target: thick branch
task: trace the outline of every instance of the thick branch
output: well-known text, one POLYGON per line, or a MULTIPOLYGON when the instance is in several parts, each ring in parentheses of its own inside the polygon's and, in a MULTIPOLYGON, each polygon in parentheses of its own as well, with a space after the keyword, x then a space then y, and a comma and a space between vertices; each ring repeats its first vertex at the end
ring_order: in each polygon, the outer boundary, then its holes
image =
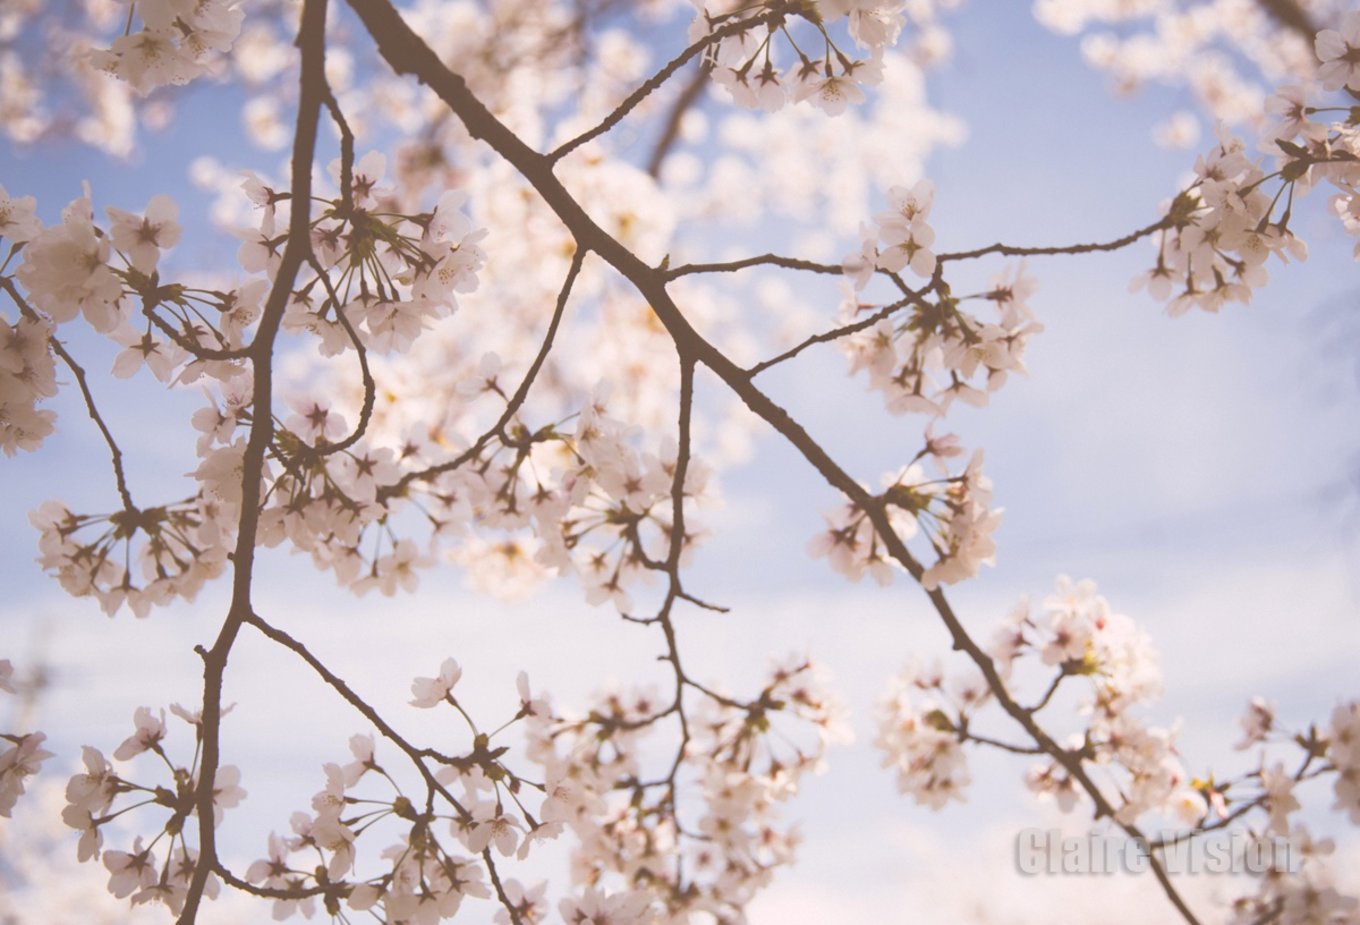
POLYGON ((233 585, 230 609, 211 650, 198 649, 204 660, 204 694, 202 716, 202 754, 195 800, 199 834, 199 857, 178 923, 194 923, 208 875, 217 867, 213 800, 215 777, 220 761, 220 736, 223 680, 228 657, 244 620, 251 615, 251 590, 259 514, 264 459, 273 436, 272 395, 273 346, 299 270, 310 251, 310 225, 311 177, 320 111, 324 101, 325 23, 327 0, 304 0, 297 44, 302 54, 299 105, 292 158, 292 202, 289 237, 250 351, 253 379, 252 423, 242 463, 242 497, 233 562, 233 585))
POLYGON ((1292 30, 1311 46, 1319 30, 1306 11, 1294 0, 1258 0, 1258 4, 1274 19, 1282 25, 1292 30))
MULTIPOLYGON (((789 441, 827 481, 866 511, 891 554, 919 583, 924 571, 892 528, 882 504, 836 463, 797 421, 753 384, 746 372, 696 332, 667 292, 665 271, 650 267, 593 221, 552 174, 552 160, 532 150, 472 95, 462 78, 449 71, 429 47, 411 31, 387 0, 349 0, 394 71, 417 75, 455 112, 472 136, 485 141, 524 175, 580 242, 594 250, 637 288, 670 334, 681 353, 709 367, 759 416, 789 441)), ((958 648, 978 665, 999 702, 1045 752, 1058 760, 1094 801, 1099 815, 1113 815, 1113 807, 1084 770, 1080 757, 1063 749, 1013 700, 990 658, 967 633, 938 588, 927 593, 958 648)), ((1150 866, 1167 896, 1189 925, 1199 924, 1155 858, 1150 866)), ((976 253, 1009 252, 1004 245, 995 245, 976 253)), ((1078 246, 1087 250, 1113 249, 1113 245, 1078 246)), ((1135 826, 1123 825, 1129 835, 1142 838, 1135 826)), ((1134 234, 1131 240, 1156 230, 1156 226, 1134 234)))

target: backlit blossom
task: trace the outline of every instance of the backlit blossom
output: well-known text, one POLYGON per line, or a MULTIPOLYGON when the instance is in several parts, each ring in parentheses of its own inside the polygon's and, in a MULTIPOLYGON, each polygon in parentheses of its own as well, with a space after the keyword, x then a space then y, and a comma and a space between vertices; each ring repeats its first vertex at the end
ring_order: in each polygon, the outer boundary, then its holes
POLYGON ((462 672, 460 667, 454 659, 448 657, 441 665, 440 674, 434 678, 418 678, 412 682, 411 689, 414 698, 409 702, 414 706, 422 708, 434 707, 446 698, 452 688, 460 679, 462 672))

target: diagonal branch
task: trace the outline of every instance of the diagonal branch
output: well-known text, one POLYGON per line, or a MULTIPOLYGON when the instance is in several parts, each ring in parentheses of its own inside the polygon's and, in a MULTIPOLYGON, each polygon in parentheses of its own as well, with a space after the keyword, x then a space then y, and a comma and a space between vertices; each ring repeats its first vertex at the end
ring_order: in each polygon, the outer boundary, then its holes
POLYGON ((1295 0, 1257 0, 1258 4, 1277 22, 1293 31, 1311 46, 1319 29, 1306 10, 1295 0))
POLYGON ((76 361, 61 342, 54 337, 50 341, 53 350, 65 363, 75 376, 86 405, 88 413, 100 431, 109 449, 117 488, 125 511, 135 511, 136 508, 127 485, 121 451, 97 408, 87 380, 86 372, 76 361))
MULTIPOLYGON (((796 3, 770 4, 773 8, 759 15, 733 21, 715 30, 687 48, 645 81, 599 123, 585 132, 562 144, 548 155, 548 161, 556 162, 572 151, 609 131, 644 100, 658 89, 682 67, 709 48, 730 36, 738 34, 762 23, 773 25, 783 21, 787 11, 785 7, 794 7, 796 3)), ((707 69, 701 69, 700 74, 704 75, 707 69)))
POLYGON ((924 296, 933 287, 933 283, 924 290, 883 306, 872 314, 858 320, 818 334, 812 335, 793 347, 776 356, 751 366, 747 371, 748 376, 753 377, 770 368, 795 357, 807 349, 817 344, 832 342, 873 326, 909 304, 924 305, 924 296))
POLYGON ((681 126, 685 115, 697 102, 708 80, 712 65, 706 62, 701 62, 673 105, 661 135, 656 143, 648 162, 647 173, 656 180, 659 176, 666 158, 679 138, 681 126))
MULTIPOLYGON (((666 272, 649 266, 595 223, 554 176, 551 159, 532 150, 473 95, 462 78, 447 69, 425 42, 412 32, 387 0, 348 0, 394 71, 416 75, 450 107, 472 136, 486 142, 526 177, 581 244, 595 251, 635 286, 652 308, 682 354, 706 365, 754 412, 792 444, 823 477, 865 511, 894 559, 919 583, 925 571, 893 529, 884 506, 843 469, 791 415, 753 384, 747 373, 697 332, 668 293, 666 272)), ((926 592, 953 639, 954 648, 963 651, 978 665, 998 701, 1043 751, 1057 760, 1091 797, 1100 816, 1113 815, 1114 809, 1084 769, 1080 756, 1063 749, 1012 697, 989 656, 967 633, 942 592, 937 589, 926 592)), ((1165 894, 1189 925, 1200 924, 1170 881, 1162 865, 1153 858, 1151 867, 1165 894)), ((1143 837, 1136 827, 1128 823, 1121 826, 1131 837, 1143 837)), ((979 253, 1006 252, 1005 245, 996 245, 979 253)), ((1151 234, 1155 227, 1134 234, 1151 234)))
POLYGON ((418 749, 397 732, 378 712, 361 697, 341 678, 333 672, 302 643, 284 631, 274 627, 256 614, 251 613, 244 620, 263 635, 299 656, 328 685, 370 722, 385 737, 403 751, 417 768, 429 789, 441 795, 465 819, 471 818, 471 813, 438 782, 423 760, 432 754, 427 750, 418 749))
MULTIPOLYGON (((53 336, 48 339, 52 349, 63 361, 75 377, 87 408, 88 415, 100 431, 110 451, 117 489, 125 510, 131 511, 136 509, 127 486, 121 451, 106 423, 99 412, 87 380, 86 372, 57 338, 53 336)), ((15 286, 11 277, 0 275, 0 285, 13 299, 21 314, 30 319, 36 319, 40 317, 15 286)))

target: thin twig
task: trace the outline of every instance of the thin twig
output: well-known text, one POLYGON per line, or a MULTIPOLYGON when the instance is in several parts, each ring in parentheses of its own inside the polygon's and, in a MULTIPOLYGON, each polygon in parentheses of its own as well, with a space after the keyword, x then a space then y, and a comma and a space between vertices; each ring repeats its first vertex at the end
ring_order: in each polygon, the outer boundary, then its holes
POLYGON ((155 312, 156 303, 147 304, 149 300, 143 299, 143 315, 155 326, 175 343, 198 360, 213 360, 224 361, 242 359, 250 356, 251 350, 249 346, 236 348, 220 349, 205 347, 190 339, 155 312))
POLYGON ((1026 708, 1031 714, 1039 712, 1047 706, 1065 678, 1070 675, 1064 670, 1058 673, 1053 679, 1043 695, 1033 706, 1026 708))
POLYGON ((345 450, 357 443, 367 431, 376 400, 376 385, 369 366, 366 348, 352 324, 343 311, 343 307, 327 273, 323 269, 308 241, 308 262, 321 281, 334 307, 337 320, 344 329, 355 349, 360 368, 364 391, 359 418, 353 431, 338 443, 312 448, 319 455, 331 455, 345 450))
POLYGON ((744 269, 759 266, 776 266, 784 268, 831 275, 843 275, 845 271, 843 266, 838 264, 828 264, 769 253, 733 261, 696 264, 688 264, 662 271, 665 279, 669 281, 686 275, 735 272, 744 269))
POLYGON ((770 368, 795 357, 808 348, 817 344, 832 342, 870 327, 910 304, 923 305, 928 288, 919 292, 881 307, 878 311, 864 318, 809 337, 797 345, 774 357, 751 366, 746 372, 749 377, 753 377, 770 368))
POLYGON ((1145 237, 1170 227, 1172 219, 1165 217, 1156 222, 1116 239, 1106 242, 1056 246, 1028 247, 998 243, 973 250, 939 254, 937 258, 940 263, 975 258, 991 254, 999 254, 1010 256, 1070 255, 1118 250, 1145 237))
POLYGON ((50 339, 54 352, 62 359, 75 376, 86 405, 88 413, 100 431, 109 449, 118 491, 125 511, 135 511, 136 507, 130 494, 125 475, 121 451, 97 408, 88 383, 85 370, 79 365, 61 342, 54 337, 50 339))
POLYGON ((370 722, 380 733, 404 752, 419 771, 430 789, 444 797, 463 819, 471 819, 471 813, 439 783, 422 759, 433 754, 427 750, 418 749, 397 732, 377 711, 362 698, 341 678, 332 671, 303 644, 291 635, 267 622, 257 614, 251 613, 244 622, 254 627, 268 638, 295 653, 328 685, 370 722))
POLYGON ((973 733, 969 731, 960 731, 960 736, 963 741, 969 741, 993 747, 1016 754, 1027 755, 1042 755, 1046 752, 1042 748, 1035 746, 1027 746, 1010 743, 973 733))
POLYGON ((353 212, 353 172, 355 139, 351 129, 327 80, 324 85, 323 101, 340 133, 341 161, 341 176, 342 214, 347 217, 353 212))
POLYGON ((492 439, 501 434, 525 401, 551 350, 573 286, 580 272, 587 252, 587 248, 577 247, 559 292, 546 334, 538 352, 516 391, 510 398, 504 411, 495 424, 481 435, 473 445, 452 460, 421 470, 407 473, 397 483, 379 492, 379 501, 399 495, 415 480, 428 481, 443 473, 454 470, 479 456, 492 439))
MULTIPOLYGON (((110 452, 117 489, 125 511, 136 511, 135 506, 127 485, 121 451, 111 432, 98 409, 88 384, 86 372, 55 336, 51 336, 48 341, 54 351, 63 361, 74 375, 85 402, 88 414, 101 433, 110 452)), ((14 301, 21 314, 30 319, 39 319, 40 317, 18 290, 10 277, 0 275, 0 284, 14 301)))
POLYGON ((236 889, 258 897, 282 900, 294 900, 326 893, 326 888, 321 886, 299 887, 284 889, 260 886, 249 882, 238 876, 219 861, 214 871, 226 884, 236 889))
MULTIPOLYGON (((713 370, 749 408, 789 441, 826 480, 865 510, 892 556, 920 583, 925 571, 895 532, 884 507, 828 454, 789 413, 756 388, 746 373, 696 331, 668 293, 666 272, 649 266, 592 220, 552 172, 552 160, 532 150, 480 102, 459 76, 451 72, 421 38, 413 33, 388 0, 349 0, 383 55, 395 72, 415 74, 440 97, 461 120, 471 136, 482 139, 525 176, 581 244, 588 245, 635 286, 673 338, 679 350, 713 370)), ((1065 767, 1094 801, 1098 815, 1114 815, 1114 809, 1083 768, 1081 757, 1064 750, 1010 695, 991 658, 967 633, 942 592, 935 588, 927 594, 958 648, 966 652, 980 669, 998 702, 1042 749, 1065 767)), ((1165 894, 1189 925, 1199 924, 1156 858, 1149 863, 1165 894)), ((1135 825, 1122 826, 1130 836, 1142 837, 1135 825)))
POLYGON ((505 891, 489 847, 483 850, 482 855, 495 891, 501 904, 508 914, 513 925, 524 925, 516 905, 510 899, 505 891))
POLYGON ((679 69, 711 46, 730 36, 738 34, 762 23, 772 24, 782 21, 787 12, 784 3, 753 17, 734 21, 718 28, 688 47, 640 85, 599 123, 581 134, 564 143, 547 155, 549 162, 556 162, 572 151, 609 131, 638 105, 671 78, 679 69))

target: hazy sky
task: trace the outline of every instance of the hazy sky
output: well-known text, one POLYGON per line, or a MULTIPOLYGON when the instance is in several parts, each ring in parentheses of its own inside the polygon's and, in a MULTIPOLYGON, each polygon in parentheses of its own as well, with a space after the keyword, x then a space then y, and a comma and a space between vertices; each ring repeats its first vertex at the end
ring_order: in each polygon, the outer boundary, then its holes
MULTIPOLYGON (((1304 268, 1271 266, 1273 284, 1248 306, 1170 320, 1153 300, 1125 291, 1151 253, 1139 245, 1121 254, 1031 261, 1042 286, 1033 304, 1047 330, 1030 344, 1030 377, 1013 381, 985 411, 950 416, 965 445, 985 447, 997 502, 1006 508, 997 567, 951 594, 969 627, 987 628, 1024 592, 1042 597, 1059 573, 1095 578, 1114 606, 1146 626, 1163 655, 1167 694, 1155 712, 1163 723, 1183 715, 1182 753, 1189 770, 1243 771, 1246 757, 1230 752, 1239 713, 1252 693, 1270 696, 1293 725, 1324 718, 1338 699, 1359 695, 1360 585, 1356 584, 1360 397, 1355 357, 1357 281, 1348 240, 1315 207, 1298 216, 1313 253, 1304 268)), ((802 550, 836 497, 792 452, 768 440, 723 480, 726 502, 686 584, 734 609, 729 616, 685 612, 679 631, 699 677, 751 678, 771 655, 807 650, 831 665, 852 707, 858 736, 790 808, 807 837, 798 871, 777 881, 752 910, 755 923, 955 921, 969 910, 963 883, 986 884, 988 869, 1006 870, 1016 825, 1050 824, 1023 789, 1024 763, 976 753, 971 803, 933 814, 899 798, 870 745, 873 700, 910 655, 947 657, 947 639, 917 588, 850 587, 802 550)), ((927 169, 939 188, 933 218, 941 250, 991 243, 1060 244, 1114 237, 1149 222, 1193 161, 1192 154, 1153 148, 1149 129, 1179 104, 1168 90, 1117 101, 1082 63, 1075 43, 1048 35, 1015 4, 977 4, 952 20, 957 56, 930 78, 930 102, 968 122, 967 142, 935 155, 927 169)), ((259 607, 305 640, 410 730, 428 728, 401 708, 412 675, 433 673, 444 655, 458 656, 474 706, 505 710, 519 668, 568 704, 607 683, 655 676, 656 633, 584 605, 568 581, 512 608, 462 591, 457 573, 428 576, 416 598, 348 600, 301 559, 271 556, 264 561, 259 607), (525 647, 523 639, 552 639, 551 647, 525 647)), ((201 690, 193 644, 210 640, 223 607, 223 588, 143 621, 104 618, 88 601, 71 601, 37 571, 26 510, 50 495, 107 506, 105 451, 67 392, 56 402, 63 430, 41 454, 5 461, 0 550, 6 564, 2 656, 50 658, 54 683, 39 720, 68 764, 81 744, 117 745, 137 704, 194 703, 201 690)), ((239 862, 249 862, 322 783, 319 762, 346 757, 345 739, 365 724, 331 704, 300 668, 249 637, 232 657, 227 700, 240 703, 226 727, 228 754, 244 768, 249 801, 228 816, 224 844, 239 862)), ((884 415, 879 398, 843 376, 844 358, 829 348, 768 379, 770 389, 867 482, 917 448, 918 422, 884 415)), ((168 185, 183 192, 181 151, 169 140, 129 167, 111 167, 87 151, 0 152, 0 179, 12 194, 37 193, 49 219, 88 176, 104 201, 134 208, 168 185)), ((190 470, 174 431, 161 431, 129 386, 109 409, 110 424, 136 437, 154 479, 190 470)), ((1122 883, 1135 904, 1161 902, 1150 877, 1122 883)), ((210 123, 210 113, 186 106, 189 128, 210 123)))

